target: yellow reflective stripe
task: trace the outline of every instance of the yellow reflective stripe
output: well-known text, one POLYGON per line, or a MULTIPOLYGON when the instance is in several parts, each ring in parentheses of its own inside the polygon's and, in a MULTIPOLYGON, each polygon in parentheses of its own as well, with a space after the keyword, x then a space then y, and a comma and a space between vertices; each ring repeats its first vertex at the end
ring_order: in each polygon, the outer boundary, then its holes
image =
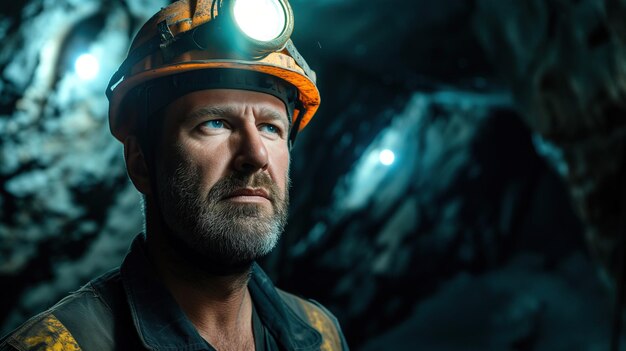
POLYGON ((324 351, 328 351, 341 350, 341 345, 337 329, 331 319, 319 308, 313 304, 303 300, 299 301, 306 313, 308 319, 311 324, 323 337, 323 341, 320 349, 324 351))
POLYGON ((72 335, 60 321, 54 315, 48 315, 43 319, 29 326, 27 329, 19 331, 13 338, 19 348, 23 349, 32 350, 59 351, 81 351, 80 347, 72 335))

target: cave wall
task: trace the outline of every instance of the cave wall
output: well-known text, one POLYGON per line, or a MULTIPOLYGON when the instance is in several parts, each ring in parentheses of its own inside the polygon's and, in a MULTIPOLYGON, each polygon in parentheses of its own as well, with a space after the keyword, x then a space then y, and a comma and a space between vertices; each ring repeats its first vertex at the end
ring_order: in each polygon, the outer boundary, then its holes
POLYGON ((626 161, 626 2, 617 0, 595 1, 535 1, 506 3, 486 0, 478 2, 475 23, 479 39, 512 91, 520 114, 536 135, 537 148, 566 181, 577 212, 584 222, 586 240, 595 257, 615 283, 619 268, 619 255, 623 256, 626 225, 626 161))
POLYGON ((141 230, 142 222, 139 197, 126 178, 121 145, 112 142, 108 129, 107 115, 108 103, 103 93, 106 82, 126 53, 130 37, 137 25, 162 4, 157 1, 140 2, 58 1, 26 1, 2 5, 3 44, 0 52, 1 89, 0 114, 0 277, 5 287, 1 304, 3 332, 21 322, 28 316, 58 300, 60 296, 79 287, 92 277, 117 265, 125 252, 133 235, 141 230), (74 69, 74 61, 85 52, 99 58, 100 72, 93 80, 81 79, 74 69))
MULTIPOLYGON (((619 185, 623 168, 623 18, 619 1, 407 1, 293 1, 296 23, 293 40, 318 75, 323 105, 311 124, 299 135, 292 157, 292 198, 289 224, 278 248, 261 263, 280 287, 323 302, 339 317, 352 347, 366 350, 393 349, 608 349, 613 304, 610 281, 597 272, 611 267, 618 238, 619 185), (378 157, 383 149, 394 152, 394 163, 383 165, 378 157)), ((143 21, 167 2, 155 0, 28 0, 0 4, 0 164, 0 280, 7 288, 0 303, 0 335, 120 262, 133 236, 142 229, 141 200, 125 175, 121 146, 108 133, 106 82, 125 56, 130 39, 143 21), (81 79, 73 65, 81 53, 90 53, 100 61, 99 74, 90 80, 81 79)))

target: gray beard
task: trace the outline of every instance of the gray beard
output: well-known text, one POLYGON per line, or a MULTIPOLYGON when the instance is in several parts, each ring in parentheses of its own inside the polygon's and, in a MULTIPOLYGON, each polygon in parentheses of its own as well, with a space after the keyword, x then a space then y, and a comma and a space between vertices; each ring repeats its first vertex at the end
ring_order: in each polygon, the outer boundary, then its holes
POLYGON ((165 178, 158 188, 160 204, 165 222, 169 228, 185 245, 189 251, 206 257, 211 261, 224 266, 240 266, 268 255, 276 245, 287 221, 289 178, 285 187, 285 194, 281 196, 279 188, 266 173, 258 173, 253 175, 235 174, 220 179, 204 197, 200 191, 200 185, 197 180, 201 178, 198 170, 185 163, 181 163, 173 173, 164 172, 165 178), (246 187, 264 187, 269 193, 272 206, 271 212, 257 204, 249 203, 234 203, 221 200, 226 196, 236 190, 246 187))

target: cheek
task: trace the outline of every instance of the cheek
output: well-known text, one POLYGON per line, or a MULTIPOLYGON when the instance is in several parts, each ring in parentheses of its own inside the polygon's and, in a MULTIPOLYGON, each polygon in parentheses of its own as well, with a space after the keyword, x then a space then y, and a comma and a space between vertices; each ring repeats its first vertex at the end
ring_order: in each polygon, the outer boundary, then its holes
POLYGON ((279 187, 283 190, 288 186, 289 173, 290 163, 290 154, 287 147, 280 147, 273 153, 274 157, 272 157, 272 175, 279 187))
POLYGON ((209 148, 203 145, 195 145, 188 149, 188 153, 187 162, 191 163, 197 170, 197 180, 201 185, 201 190, 205 192, 209 191, 217 181, 218 181, 228 173, 228 166, 230 162, 229 154, 227 150, 221 150, 220 148, 214 149, 209 148))

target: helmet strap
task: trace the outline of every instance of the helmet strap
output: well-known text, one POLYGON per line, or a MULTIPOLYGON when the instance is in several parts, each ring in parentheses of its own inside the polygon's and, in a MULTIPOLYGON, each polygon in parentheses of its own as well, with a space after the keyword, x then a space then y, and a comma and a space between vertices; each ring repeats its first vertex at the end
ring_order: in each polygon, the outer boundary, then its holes
POLYGON ((298 111, 298 116, 297 114, 296 119, 292 124, 288 142, 289 150, 291 151, 295 142, 298 133, 300 128, 301 122, 303 118, 306 113, 306 109, 298 100, 297 104, 297 108, 296 111, 298 111))

